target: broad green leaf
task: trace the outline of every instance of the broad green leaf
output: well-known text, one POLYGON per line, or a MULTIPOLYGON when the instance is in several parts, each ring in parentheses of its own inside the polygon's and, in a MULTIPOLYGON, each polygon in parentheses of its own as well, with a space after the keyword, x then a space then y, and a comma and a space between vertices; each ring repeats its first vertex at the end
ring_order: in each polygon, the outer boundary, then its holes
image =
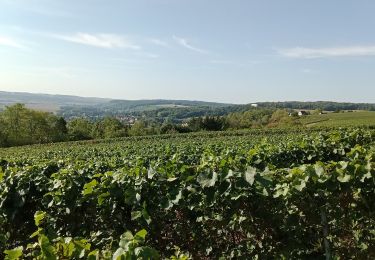
POLYGON ((38 236, 43 230, 42 228, 38 228, 38 230, 31 234, 30 237, 31 238, 38 236))
POLYGON ((138 258, 139 259, 159 259, 160 257, 158 253, 155 249, 145 246, 141 246, 143 247, 138 247, 134 249, 135 254, 138 258))
POLYGON ((325 170, 323 166, 319 163, 320 164, 315 164, 314 166, 315 172, 318 177, 321 177, 325 172, 325 170))
POLYGON ((96 187, 98 183, 97 180, 93 179, 95 180, 93 180, 90 182, 85 184, 83 188, 83 195, 88 195, 92 193, 94 189, 95 185, 96 187))
POLYGON ((251 166, 247 167, 247 169, 244 174, 245 180, 251 185, 253 185, 255 178, 257 171, 256 173, 256 168, 250 167, 251 166))
POLYGON ((93 251, 91 251, 88 255, 87 260, 98 260, 99 258, 99 250, 97 249, 93 251))
POLYGON ((114 254, 112 258, 114 260, 121 260, 122 258, 122 256, 124 256, 126 252, 125 251, 123 248, 118 248, 114 254))
POLYGON ((350 175, 346 174, 342 175, 341 175, 337 177, 337 180, 342 183, 345 183, 350 181, 351 177, 350 175))
POLYGON ((371 172, 369 170, 367 173, 363 175, 360 181, 363 182, 367 179, 370 179, 372 176, 371 172))
POLYGON ((98 196, 98 205, 100 206, 102 205, 106 198, 110 196, 110 193, 108 192, 104 192, 106 193, 103 193, 98 196))
POLYGON ((57 259, 55 252, 55 248, 51 245, 49 239, 44 235, 40 235, 38 241, 40 247, 42 252, 42 255, 46 258, 44 259, 53 260, 57 259))
POLYGON ((36 224, 37 228, 42 222, 46 216, 46 212, 41 211, 37 211, 34 215, 35 226, 36 224))
POLYGON ((293 187, 299 191, 302 191, 306 186, 306 182, 302 180, 299 185, 294 185, 293 187))
POLYGON ((147 210, 147 206, 145 202, 144 202, 143 206, 142 215, 145 220, 147 223, 148 224, 152 223, 150 222, 152 221, 150 216, 147 210))
POLYGON ((20 259, 23 255, 23 247, 21 246, 18 247, 10 250, 6 250, 4 251, 5 255, 5 260, 16 260, 20 259))
POLYGON ((128 248, 128 244, 133 241, 134 237, 130 231, 126 231, 123 235, 121 235, 119 244, 120 248, 127 250, 128 248))
POLYGON ((142 212, 140 211, 132 211, 131 214, 131 220, 135 220, 140 218, 141 216, 142 218, 142 212))
POLYGON ((153 177, 156 173, 156 172, 151 166, 148 170, 148 175, 147 175, 149 179, 152 179, 153 177))
POLYGON ((173 182, 179 178, 176 177, 171 177, 166 180, 169 182, 173 182))
POLYGON ((204 172, 204 173, 199 174, 197 178, 198 183, 204 188, 205 187, 213 187, 215 184, 217 180, 218 176, 216 172, 213 172, 212 175, 208 172, 204 172))
POLYGON ((143 242, 145 240, 147 233, 148 232, 144 229, 143 229, 139 231, 135 234, 134 239, 139 240, 137 241, 143 242))
POLYGON ((131 241, 134 237, 130 231, 125 232, 122 236, 122 238, 126 240, 127 241, 131 241))
POLYGON ((339 164, 340 165, 342 170, 345 170, 348 166, 348 162, 344 161, 340 161, 339 164))

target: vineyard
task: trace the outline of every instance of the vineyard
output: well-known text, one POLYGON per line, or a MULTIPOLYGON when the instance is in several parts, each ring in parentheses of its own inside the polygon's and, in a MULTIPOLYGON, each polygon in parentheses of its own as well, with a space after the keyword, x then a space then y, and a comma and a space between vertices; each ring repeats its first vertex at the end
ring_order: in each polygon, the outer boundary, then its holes
POLYGON ((375 130, 362 128, 344 129, 323 129, 313 128, 305 130, 255 130, 138 137, 106 140, 27 146, 0 150, 0 259, 221 259, 375 259, 375 130))
POLYGON ((366 125, 375 125, 375 112, 371 111, 351 111, 353 112, 337 113, 330 113, 319 115, 320 114, 314 115, 310 115, 301 119, 302 124, 308 127, 344 127, 342 126, 351 127, 355 126, 360 127, 366 125))

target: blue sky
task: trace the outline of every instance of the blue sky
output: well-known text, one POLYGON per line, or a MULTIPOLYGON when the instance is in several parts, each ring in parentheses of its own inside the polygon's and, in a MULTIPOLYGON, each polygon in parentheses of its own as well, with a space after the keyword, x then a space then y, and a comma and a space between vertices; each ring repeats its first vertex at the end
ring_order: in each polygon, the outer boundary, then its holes
POLYGON ((325 100, 363 102, 375 102, 375 0, 316 0, 312 1, 286 0, 128 0, 0 0, 0 90, 106 97, 128 99, 186 99, 241 103, 261 101, 306 100, 325 100))

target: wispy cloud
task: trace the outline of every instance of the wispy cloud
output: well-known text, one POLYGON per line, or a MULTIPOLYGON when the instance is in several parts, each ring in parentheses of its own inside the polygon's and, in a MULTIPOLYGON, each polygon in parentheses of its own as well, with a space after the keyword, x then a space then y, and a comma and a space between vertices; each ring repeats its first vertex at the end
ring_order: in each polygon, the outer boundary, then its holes
POLYGON ((165 41, 159 39, 153 38, 148 40, 150 41, 150 42, 155 45, 163 47, 167 47, 170 45, 165 41))
POLYGON ((357 56, 375 56, 375 45, 370 46, 352 46, 342 47, 320 48, 312 48, 298 47, 286 49, 282 49, 278 51, 280 55, 291 58, 311 59, 318 58, 334 57, 357 56))
POLYGON ((72 35, 51 35, 55 38, 70 42, 86 45, 102 48, 112 49, 117 48, 122 48, 135 50, 139 50, 142 48, 138 45, 133 43, 127 39, 123 36, 114 34, 95 34, 81 33, 77 33, 72 35))
POLYGON ((234 67, 232 66, 241 67, 251 67, 265 62, 258 60, 239 60, 221 59, 212 59, 214 60, 210 60, 209 63, 217 65, 228 66, 234 67))
POLYGON ((187 39, 178 37, 177 36, 173 36, 173 38, 177 43, 185 48, 190 50, 196 52, 203 54, 208 54, 209 52, 209 51, 202 49, 201 49, 190 44, 187 39))
POLYGON ((16 48, 23 49, 25 49, 25 46, 20 43, 16 40, 10 37, 4 36, 0 36, 0 45, 16 48))

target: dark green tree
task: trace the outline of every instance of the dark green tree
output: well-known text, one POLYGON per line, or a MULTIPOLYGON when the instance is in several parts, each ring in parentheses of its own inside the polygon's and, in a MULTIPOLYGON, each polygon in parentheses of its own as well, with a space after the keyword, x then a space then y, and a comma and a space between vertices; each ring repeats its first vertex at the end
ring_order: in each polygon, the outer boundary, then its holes
POLYGON ((82 118, 76 118, 78 119, 74 119, 67 124, 68 131, 69 137, 72 140, 86 140, 91 139, 93 138, 92 133, 93 127, 93 123, 86 119, 82 118))

